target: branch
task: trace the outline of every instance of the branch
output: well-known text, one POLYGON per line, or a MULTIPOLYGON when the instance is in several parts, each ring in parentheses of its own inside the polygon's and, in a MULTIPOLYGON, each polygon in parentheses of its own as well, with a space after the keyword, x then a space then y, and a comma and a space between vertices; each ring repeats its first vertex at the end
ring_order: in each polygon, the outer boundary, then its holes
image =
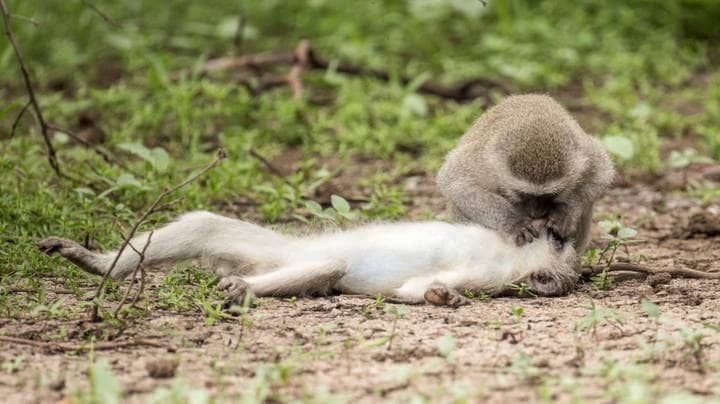
POLYGON ((50 137, 50 128, 45 120, 37 100, 35 94, 26 63, 11 28, 10 13, 7 8, 4 0, 0 0, 0 11, 2 13, 5 30, 5 34, 8 38, 14 51, 18 61, 30 102, 41 127, 41 131, 47 150, 48 160, 52 168, 59 177, 66 177, 61 171, 54 147, 52 145, 50 137))
POLYGON ((113 342, 107 342, 89 343, 81 345, 68 344, 49 341, 39 341, 9 336, 0 336, 0 341, 22 345, 26 345, 45 349, 49 351, 57 351, 61 352, 72 351, 110 350, 138 346, 148 346, 173 350, 173 348, 151 340, 145 339, 138 339, 129 341, 113 342))
MULTIPOLYGON (((331 63, 322 57, 311 47, 309 41, 303 40, 294 51, 267 52, 236 57, 222 57, 208 60, 200 70, 201 74, 227 70, 256 69, 280 65, 292 65, 293 68, 283 84, 281 80, 273 81, 273 85, 266 88, 251 90, 252 94, 259 94, 262 90, 284 84, 291 84, 294 96, 298 95, 297 79, 304 69, 326 70, 331 67, 331 63)), ((482 97, 488 97, 489 89, 496 88, 506 93, 510 93, 512 89, 500 82, 485 78, 473 78, 446 85, 431 81, 427 81, 418 87, 419 92, 457 101, 465 101, 482 97)), ((349 63, 342 62, 332 67, 336 72, 355 76, 370 77, 383 81, 390 82, 394 76, 387 71, 349 63)), ((400 75, 397 79, 405 86, 413 80, 410 76, 400 75)))
POLYGON ((631 263, 613 263, 608 266, 600 265, 588 266, 581 268, 581 274, 586 277, 597 275, 607 268, 608 272, 628 271, 640 273, 648 275, 655 274, 667 273, 674 277, 704 279, 720 279, 720 273, 714 273, 699 271, 687 268, 681 268, 659 269, 631 263))
POLYGON ((82 0, 82 3, 86 6, 93 11, 105 21, 116 28, 120 28, 120 25, 111 17, 98 8, 92 3, 87 0, 82 0))
MULTIPOLYGON (((118 314, 125 303, 129 295, 136 278, 138 270, 140 269, 145 259, 145 254, 151 242, 152 235, 154 234, 154 231, 151 231, 145 244, 141 251, 139 252, 133 247, 131 243, 128 243, 139 256, 139 259, 133 272, 131 280, 125 293, 121 301, 116 308, 113 313, 113 317, 117 318, 118 314)), ((134 300, 135 302, 142 291, 144 285, 145 277, 145 273, 144 269, 141 273, 140 287, 137 295, 134 300)))
POLYGON ((92 317, 93 322, 99 319, 98 311, 100 302, 99 299, 110 275, 117 264, 120 257, 141 225, 145 222, 150 215, 154 213, 156 208, 162 200, 162 199, 183 187, 191 183, 218 165, 226 156, 224 149, 220 148, 217 152, 215 159, 205 167, 182 182, 162 192, 138 219, 131 229, 117 253, 110 267, 104 275, 96 290, 93 300, 92 317))

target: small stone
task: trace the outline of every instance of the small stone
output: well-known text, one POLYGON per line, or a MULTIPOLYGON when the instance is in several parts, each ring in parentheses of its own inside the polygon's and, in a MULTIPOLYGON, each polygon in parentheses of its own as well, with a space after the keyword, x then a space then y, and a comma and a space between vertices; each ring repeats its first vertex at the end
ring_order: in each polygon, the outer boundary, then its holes
POLYGON ((170 378, 174 376, 179 363, 177 360, 173 359, 163 358, 152 360, 146 363, 146 369, 150 377, 155 378, 170 378))
POLYGON ((660 285, 669 283, 672 277, 669 273, 655 273, 657 274, 652 274, 647 277, 646 283, 654 288, 660 285))

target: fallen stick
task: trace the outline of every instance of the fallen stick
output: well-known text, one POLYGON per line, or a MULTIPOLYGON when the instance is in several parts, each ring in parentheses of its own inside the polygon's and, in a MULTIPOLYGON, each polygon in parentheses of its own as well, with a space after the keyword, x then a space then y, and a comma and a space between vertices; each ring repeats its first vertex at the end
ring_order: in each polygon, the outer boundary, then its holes
POLYGON ((701 279, 720 279, 720 273, 711 273, 685 268, 659 269, 631 263, 613 263, 608 266, 602 265, 587 266, 581 268, 581 275, 586 276, 592 276, 600 274, 607 268, 608 272, 629 271, 641 273, 649 275, 654 274, 667 273, 674 277, 701 279))
POLYGON ((60 351, 64 352, 69 351, 112 350, 136 346, 148 346, 172 350, 173 348, 157 342, 145 339, 138 339, 129 341, 113 342, 104 342, 90 343, 79 345, 56 342, 48 341, 39 341, 9 336, 0 336, 0 341, 14 344, 31 346, 44 349, 51 351, 60 351))
MULTIPOLYGON (((336 72, 354 76, 372 77, 379 80, 388 82, 395 78, 402 84, 407 85, 414 79, 405 75, 393 76, 386 70, 372 68, 345 62, 335 64, 320 56, 310 45, 308 41, 301 41, 300 45, 292 51, 269 52, 232 57, 222 57, 208 60, 200 70, 200 74, 228 70, 253 69, 257 70, 271 66, 284 65, 290 65, 294 66, 295 74, 291 70, 290 78, 297 76, 304 68, 320 70, 326 70, 331 68, 336 72)), ((487 78, 471 78, 447 85, 431 81, 425 81, 416 89, 420 92, 458 101, 465 101, 482 97, 488 97, 489 89, 496 88, 506 93, 510 93, 512 89, 503 83, 487 78)), ((284 84, 293 86, 294 95, 298 94, 297 81, 293 79, 287 80, 273 80, 272 84, 261 89, 250 90, 255 94, 259 94, 262 90, 276 87, 284 84)))

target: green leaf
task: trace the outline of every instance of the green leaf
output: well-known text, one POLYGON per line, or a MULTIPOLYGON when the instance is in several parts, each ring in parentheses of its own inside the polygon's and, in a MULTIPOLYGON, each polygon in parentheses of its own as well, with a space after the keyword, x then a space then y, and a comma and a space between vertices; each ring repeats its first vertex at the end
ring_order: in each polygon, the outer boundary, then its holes
POLYGON ((305 207, 312 213, 316 215, 322 214, 322 206, 318 203, 314 201, 310 200, 309 200, 305 202, 305 207))
POLYGON ((641 306, 643 310, 647 313, 649 317, 656 318, 658 318, 661 314, 659 307, 654 303, 651 301, 647 299, 642 299, 641 302, 641 306))
POLYGON ((157 147, 151 150, 139 143, 119 143, 117 147, 135 155, 150 163, 155 170, 162 172, 166 170, 169 164, 170 160, 168 153, 163 148, 157 147))
POLYGON ((634 145, 631 140, 624 136, 614 135, 609 136, 605 136, 602 140, 607 150, 611 153, 625 160, 630 160, 635 154, 635 149, 634 145))
POLYGON ((119 403, 121 398, 121 389, 118 381, 108 366, 108 362, 104 357, 95 362, 89 370, 90 388, 93 399, 93 402, 112 404, 119 403))
POLYGON ((455 348, 455 339, 452 335, 448 333, 439 339, 437 344, 437 348, 440 355, 445 358, 448 358, 455 348))
POLYGON ((619 228, 617 235, 618 238, 624 239, 631 238, 637 235, 637 231, 631 228, 624 227, 620 229, 619 228))
POLYGON ((123 173, 116 179, 116 183, 119 188, 143 188, 142 183, 136 179, 133 175, 128 173, 123 173))
POLYGON ((342 214, 346 214, 350 212, 351 208, 349 204, 345 199, 340 196, 334 194, 332 195, 331 196, 331 203, 333 207, 338 213, 342 214))
POLYGON ((427 103, 423 97, 414 93, 412 93, 405 96, 402 103, 401 108, 401 113, 405 115, 413 114, 419 116, 423 116, 427 115, 428 111, 427 103))

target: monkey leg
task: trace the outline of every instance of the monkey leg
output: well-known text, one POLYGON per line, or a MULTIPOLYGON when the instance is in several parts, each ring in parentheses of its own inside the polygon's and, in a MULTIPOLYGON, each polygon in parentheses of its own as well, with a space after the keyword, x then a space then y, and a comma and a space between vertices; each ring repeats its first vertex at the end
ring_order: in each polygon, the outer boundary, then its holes
MULTIPOLYGON (((140 260, 139 252, 147 247, 143 263, 148 266, 175 262, 188 259, 203 258, 216 268, 221 276, 239 272, 247 272, 256 264, 269 264, 277 254, 277 250, 283 248, 287 239, 283 236, 272 231, 250 223, 202 211, 184 214, 176 220, 150 233, 137 235, 130 241, 130 245, 123 250, 112 270, 112 279, 123 279, 132 273, 140 260)), ((51 237, 38 242, 38 249, 49 255, 58 253, 89 273, 102 275, 109 271, 119 252, 98 253, 92 252, 73 241, 56 237, 51 237)))
POLYGON ((248 292, 259 297, 286 297, 329 293, 338 280, 346 274, 348 269, 347 264, 341 260, 327 260, 323 261, 292 264, 280 267, 270 272, 246 277, 230 276, 223 278, 218 285, 218 290, 226 290, 226 303, 241 303, 248 292))
POLYGON ((101 255, 91 251, 74 241, 58 237, 49 237, 38 242, 37 246, 39 250, 48 255, 52 255, 56 253, 60 254, 74 264, 87 272, 98 275, 102 275, 106 272, 105 267, 105 263, 101 255))

